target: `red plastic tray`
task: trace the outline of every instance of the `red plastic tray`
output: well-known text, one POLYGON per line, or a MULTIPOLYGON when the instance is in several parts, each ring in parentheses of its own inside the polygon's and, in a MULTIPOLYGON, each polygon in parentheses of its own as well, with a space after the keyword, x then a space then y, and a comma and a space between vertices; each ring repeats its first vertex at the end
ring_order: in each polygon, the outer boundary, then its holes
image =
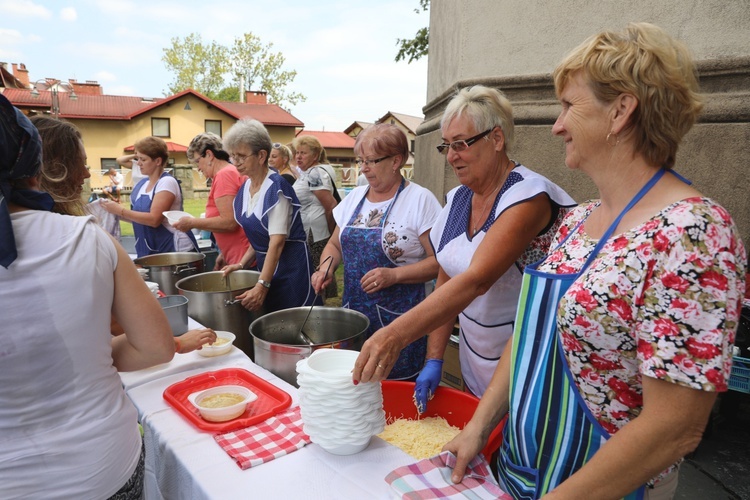
POLYGON ((213 432, 226 432, 250 426, 262 421, 276 414, 290 406, 292 399, 289 394, 270 383, 243 369, 235 368, 228 368, 193 376, 172 385, 165 389, 163 397, 173 408, 200 429, 213 432), (246 387, 254 392, 258 397, 255 401, 249 404, 244 414, 237 418, 226 422, 210 422, 205 420, 200 416, 200 412, 186 399, 192 393, 220 385, 238 385, 246 387))
MULTIPOLYGON (((473 415, 479 402, 478 398, 469 393, 440 385, 436 390, 433 399, 428 402, 427 408, 421 418, 438 416, 444 418, 450 425, 463 429, 473 415)), ((399 418, 414 420, 419 417, 413 398, 415 382, 382 380, 383 404, 388 424, 399 418)), ((491 433, 482 452, 489 461, 491 456, 500 446, 502 441, 502 435, 506 420, 505 416, 498 425, 491 433)))

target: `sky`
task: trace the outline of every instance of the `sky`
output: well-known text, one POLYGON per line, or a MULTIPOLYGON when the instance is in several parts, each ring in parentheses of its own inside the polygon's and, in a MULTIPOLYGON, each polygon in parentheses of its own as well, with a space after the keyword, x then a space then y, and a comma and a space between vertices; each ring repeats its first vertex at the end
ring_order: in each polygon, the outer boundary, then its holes
POLYGON ((414 12, 420 6, 418 0, 275 0, 180 0, 0 0, 0 62, 26 64, 31 82, 48 77, 62 80, 97 81, 108 95, 163 97, 174 78, 161 60, 172 39, 198 32, 205 43, 216 42, 229 47, 236 38, 250 31, 287 58, 283 70, 297 70, 297 77, 288 89, 304 94, 308 99, 290 108, 290 112, 305 124, 307 130, 342 131, 355 121, 373 122, 389 111, 422 117, 427 85, 427 61, 425 57, 410 64, 395 61, 397 38, 412 38, 417 30, 429 24, 429 12, 414 12))

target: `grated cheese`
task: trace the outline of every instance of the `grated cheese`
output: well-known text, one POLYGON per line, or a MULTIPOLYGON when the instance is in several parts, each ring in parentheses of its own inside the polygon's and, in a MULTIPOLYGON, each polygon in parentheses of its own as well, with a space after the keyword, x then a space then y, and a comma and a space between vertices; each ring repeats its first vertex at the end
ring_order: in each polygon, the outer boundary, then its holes
POLYGON ((428 417, 418 420, 411 420, 400 418, 387 425, 382 433, 377 435, 382 439, 399 448, 413 457, 420 460, 438 455, 444 445, 452 439, 460 432, 459 428, 450 425, 444 417, 428 417))

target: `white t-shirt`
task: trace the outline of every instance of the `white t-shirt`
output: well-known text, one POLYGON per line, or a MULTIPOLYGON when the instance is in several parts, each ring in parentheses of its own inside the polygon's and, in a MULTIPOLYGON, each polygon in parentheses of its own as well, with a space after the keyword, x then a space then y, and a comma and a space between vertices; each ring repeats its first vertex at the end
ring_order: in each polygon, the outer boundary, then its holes
POLYGON ((312 232, 314 242, 323 240, 330 236, 327 220, 325 214, 325 210, 313 191, 328 190, 333 196, 333 184, 331 177, 330 166, 320 164, 309 168, 300 175, 293 186, 301 205, 302 222, 306 233, 312 232))
POLYGON ((117 254, 112 239, 89 217, 75 217, 34 210, 11 214, 19 258, 6 269, 0 266, 0 339, 0 498, 108 498, 124 485, 137 466, 141 445, 136 410, 125 393, 112 360, 110 325, 117 254))
POLYGON ((114 176, 110 176, 110 178, 115 187, 122 189, 124 180, 123 175, 119 172, 115 172, 114 176))
MULTIPOLYGON (((429 190, 410 181, 399 195, 394 206, 390 209, 382 231, 381 243, 384 252, 395 265, 402 266, 418 262, 426 257, 426 253, 419 239, 420 235, 432 228, 441 210, 441 206, 434 195, 429 190)), ((333 215, 341 234, 351 220, 356 208, 367 192, 370 186, 360 186, 352 190, 333 211, 333 215)), ((365 199, 361 209, 351 226, 358 227, 365 227, 383 215, 393 199, 382 202, 372 203, 365 199)))
MULTIPOLYGON (((134 203, 136 199, 141 196, 148 196, 153 202, 153 196, 157 193, 164 191, 170 192, 174 195, 174 199, 169 209, 170 211, 181 210, 182 204, 182 196, 178 181, 172 175, 167 175, 160 178, 156 185, 156 190, 146 191, 149 182, 144 183, 140 190, 131 192, 131 203, 134 203)), ((190 252, 195 250, 193 243, 185 233, 176 229, 164 218, 161 225, 165 227, 172 233, 174 240, 175 252, 190 252)))

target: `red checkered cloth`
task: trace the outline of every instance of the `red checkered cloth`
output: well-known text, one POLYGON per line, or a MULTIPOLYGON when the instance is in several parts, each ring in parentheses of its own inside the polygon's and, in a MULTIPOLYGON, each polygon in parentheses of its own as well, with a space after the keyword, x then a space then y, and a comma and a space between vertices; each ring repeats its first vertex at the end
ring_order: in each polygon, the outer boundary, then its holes
POLYGON ((482 454, 477 455, 467 466, 466 473, 461 483, 455 485, 451 480, 451 475, 456 462, 456 457, 452 453, 445 451, 434 457, 422 460, 413 464, 400 467, 394 470, 386 476, 385 481, 405 500, 448 499, 493 499, 512 500, 512 496, 508 495, 499 487, 490 470, 489 465, 482 454))
POLYGON ((224 434, 216 435, 215 440, 237 463, 243 470, 265 463, 300 449, 310 442, 310 438, 303 431, 303 425, 299 406, 295 406, 285 412, 269 418, 262 423, 239 430, 224 434))

